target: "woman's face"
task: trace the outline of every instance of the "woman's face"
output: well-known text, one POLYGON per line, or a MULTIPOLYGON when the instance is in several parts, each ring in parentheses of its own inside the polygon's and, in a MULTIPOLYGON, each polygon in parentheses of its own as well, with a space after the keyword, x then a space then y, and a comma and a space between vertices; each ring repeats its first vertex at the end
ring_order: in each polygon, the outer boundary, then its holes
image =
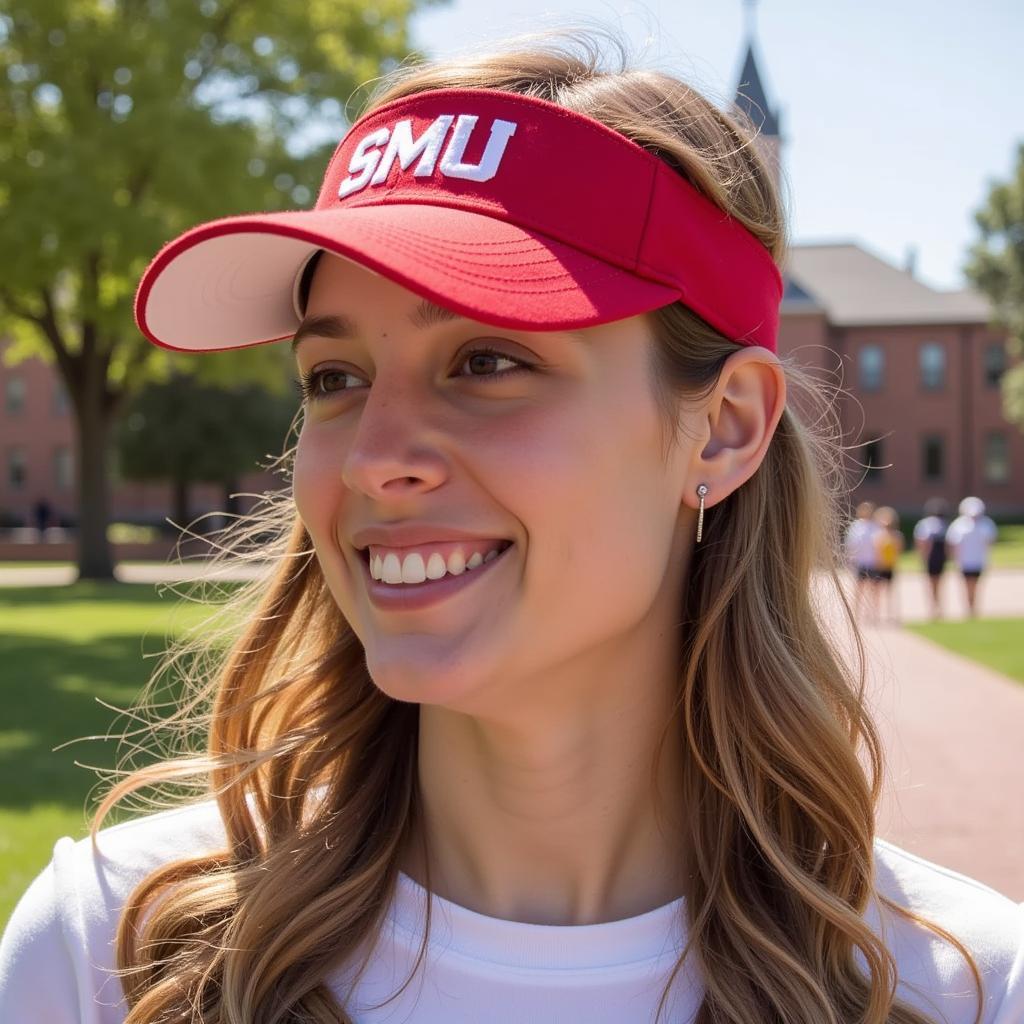
POLYGON ((651 332, 643 316, 574 332, 530 332, 496 327, 444 313, 412 292, 349 261, 325 253, 315 273, 305 319, 336 317, 345 331, 303 330, 295 355, 300 375, 316 374, 297 447, 294 478, 295 501, 334 599, 365 648, 368 669, 379 688, 396 699, 483 713, 558 679, 586 679, 585 667, 610 666, 625 647, 673 642, 663 623, 675 620, 690 543, 692 512, 682 512, 685 469, 694 449, 684 436, 667 457, 650 378, 651 332), (500 559, 464 574, 465 584, 428 608, 395 610, 376 607, 353 535, 369 526, 413 523, 457 529, 514 543, 500 559), (485 346, 497 355, 471 355, 485 346))

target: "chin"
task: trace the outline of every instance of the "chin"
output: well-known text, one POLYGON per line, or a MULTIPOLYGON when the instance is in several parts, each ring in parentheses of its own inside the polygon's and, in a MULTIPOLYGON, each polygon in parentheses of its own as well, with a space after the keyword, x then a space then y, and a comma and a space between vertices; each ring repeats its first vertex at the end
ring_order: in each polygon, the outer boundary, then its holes
MULTIPOLYGON (((449 652, 428 651, 424 644, 409 644, 406 654, 393 650, 387 653, 366 650, 366 664, 373 683, 381 692, 398 701, 440 706, 463 712, 478 704, 479 697, 494 674, 481 664, 481 660, 467 655, 465 651, 453 650, 449 652)), ((386 646, 405 646, 391 637, 386 646)), ((421 641, 425 637, 414 638, 421 641)))

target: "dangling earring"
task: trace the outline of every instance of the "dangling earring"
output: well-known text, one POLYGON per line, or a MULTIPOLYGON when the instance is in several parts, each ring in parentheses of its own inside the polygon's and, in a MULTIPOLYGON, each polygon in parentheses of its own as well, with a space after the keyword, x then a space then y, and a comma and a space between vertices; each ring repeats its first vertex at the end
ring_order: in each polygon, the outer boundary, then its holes
POLYGON ((700 543, 702 536, 702 531, 704 512, 704 499, 708 491, 707 485, 702 483, 697 489, 697 493, 699 497, 699 509, 697 529, 696 542, 700 543))

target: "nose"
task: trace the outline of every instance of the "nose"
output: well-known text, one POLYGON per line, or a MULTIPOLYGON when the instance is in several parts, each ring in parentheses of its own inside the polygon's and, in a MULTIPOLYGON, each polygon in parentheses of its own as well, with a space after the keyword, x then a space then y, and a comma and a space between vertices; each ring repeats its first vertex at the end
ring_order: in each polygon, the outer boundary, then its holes
POLYGON ((357 429, 344 461, 342 476, 345 486, 374 499, 383 500, 429 492, 440 484, 447 475, 446 463, 439 446, 439 432, 432 423, 422 398, 415 394, 413 388, 384 383, 379 377, 370 390, 361 410, 357 429))

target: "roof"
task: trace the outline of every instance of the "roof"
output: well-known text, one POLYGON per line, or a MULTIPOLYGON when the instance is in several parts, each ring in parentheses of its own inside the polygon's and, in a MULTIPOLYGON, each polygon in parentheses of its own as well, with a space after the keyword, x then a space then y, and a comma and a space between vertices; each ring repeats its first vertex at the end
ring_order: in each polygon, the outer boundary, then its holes
POLYGON ((852 241, 826 244, 791 245, 785 272, 788 286, 782 311, 791 305, 793 312, 808 308, 808 300, 823 308, 830 322, 838 326, 958 323, 988 323, 992 315, 988 299, 973 290, 938 291, 918 280, 909 272, 893 265, 852 241))
POLYGON ((748 115, 755 126, 766 136, 779 136, 779 127, 777 114, 770 108, 756 63, 752 40, 748 45, 738 84, 734 105, 748 115))

